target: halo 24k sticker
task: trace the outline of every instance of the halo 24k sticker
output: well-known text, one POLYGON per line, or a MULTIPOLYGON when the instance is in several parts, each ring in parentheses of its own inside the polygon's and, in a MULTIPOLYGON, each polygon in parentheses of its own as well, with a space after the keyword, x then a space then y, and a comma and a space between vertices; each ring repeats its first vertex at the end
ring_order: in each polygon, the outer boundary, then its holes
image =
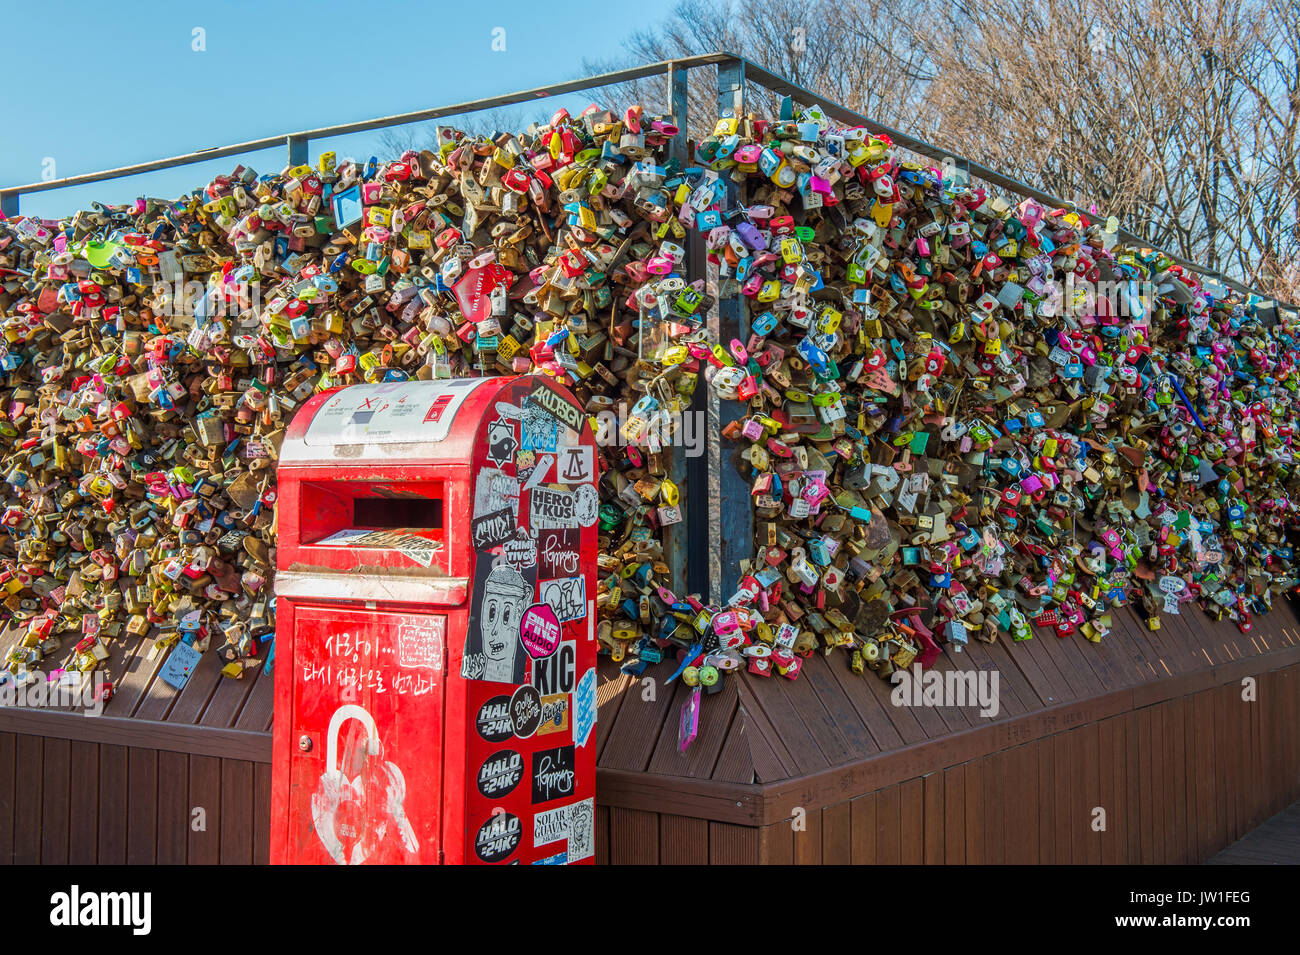
POLYGON ((476 716, 476 728, 481 738, 488 742, 497 743, 510 739, 514 735, 514 727, 511 719, 510 706, 511 697, 507 695, 499 695, 489 699, 480 706, 476 716))
POLYGON ((522 832, 522 825, 519 817, 503 810, 493 814, 479 829, 475 838, 475 852, 479 859, 486 863, 495 863, 503 860, 513 853, 520 843, 522 832))
POLYGON ((518 752, 507 749, 496 752, 488 757, 479 770, 477 780, 478 791, 485 797, 491 799, 505 796, 512 792, 521 780, 524 772, 524 759, 518 752))

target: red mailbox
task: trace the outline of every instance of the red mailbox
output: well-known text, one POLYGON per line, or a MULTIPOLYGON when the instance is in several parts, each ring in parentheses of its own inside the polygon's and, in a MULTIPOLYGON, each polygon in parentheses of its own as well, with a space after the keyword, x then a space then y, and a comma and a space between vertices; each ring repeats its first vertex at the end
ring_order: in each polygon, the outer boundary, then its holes
POLYGON ((283 863, 572 863, 593 861, 595 749, 595 581, 599 459, 586 415, 568 392, 543 376, 364 384, 315 396, 296 415, 282 444, 278 478, 277 623, 271 859, 283 863))

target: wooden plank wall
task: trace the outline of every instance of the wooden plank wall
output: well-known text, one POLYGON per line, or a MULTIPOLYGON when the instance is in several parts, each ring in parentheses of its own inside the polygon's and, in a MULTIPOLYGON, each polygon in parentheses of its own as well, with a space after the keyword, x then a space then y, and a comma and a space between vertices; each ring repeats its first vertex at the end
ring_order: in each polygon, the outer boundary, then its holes
MULTIPOLYGON (((1179 697, 1074 728, 807 813, 799 830, 788 820, 760 828, 616 807, 597 807, 597 862, 618 864, 875 863, 1191 863, 1203 861, 1300 797, 1300 665, 1257 676, 1256 702, 1244 702, 1239 682, 1179 697), (1106 809, 1106 830, 1091 829, 1094 807, 1106 809)), ((265 863, 269 839, 270 767, 267 763, 0 732, 0 863, 265 863), (206 808, 206 832, 191 829, 192 808, 206 808)))
POLYGON ((1300 797, 1300 666, 1259 674, 1255 702, 1244 702, 1242 684, 1234 683, 1157 703, 1051 735, 806 813, 798 829, 791 818, 759 829, 614 807, 597 809, 597 862, 617 864, 730 863, 817 864, 1188 864, 1201 863, 1300 797), (1105 830, 1093 830, 1094 810, 1105 809, 1105 830))
POLYGON ((809 815, 801 831, 788 821, 764 827, 759 843, 763 860, 774 863, 935 864, 1196 864, 1204 861, 1300 797, 1300 666, 1259 675, 1256 702, 1244 702, 1242 685, 1236 683, 1169 700, 1055 734, 867 794, 809 815), (1093 829, 1096 808, 1105 809, 1105 830, 1093 829))
POLYGON ((0 733, 0 864, 257 864, 269 861, 270 766, 266 763, 12 733, 0 733), (197 832, 192 825, 196 806, 206 810, 205 828, 197 832))

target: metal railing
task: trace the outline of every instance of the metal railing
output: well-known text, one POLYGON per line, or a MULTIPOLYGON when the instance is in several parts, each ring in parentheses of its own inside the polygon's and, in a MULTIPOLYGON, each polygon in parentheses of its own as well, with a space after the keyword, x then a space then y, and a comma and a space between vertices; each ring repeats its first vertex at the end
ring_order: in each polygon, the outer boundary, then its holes
MULTIPOLYGON (((0 211, 9 218, 19 214, 20 196, 120 178, 283 146, 290 166, 307 163, 307 144, 311 141, 449 117, 659 76, 667 77, 669 111, 679 129, 669 151, 685 163, 689 160, 687 79, 690 69, 717 67, 717 111, 741 115, 749 82, 804 105, 818 104, 835 121, 889 136, 896 145, 937 162, 955 162, 971 176, 1015 194, 1033 199, 1055 208, 1073 208, 1073 203, 850 110, 732 53, 718 52, 672 59, 502 95, 411 112, 272 136, 97 172, 15 186, 0 187, 0 211)), ((710 582, 709 536, 697 518, 697 533, 690 536, 684 523, 665 528, 665 552, 676 582, 685 581, 690 592, 709 592, 716 603, 720 584, 739 579, 739 562, 753 556, 753 523, 749 484, 722 456, 718 434, 707 428, 708 455, 687 460, 680 444, 673 448, 669 472, 673 480, 683 484, 686 513, 707 516, 711 486, 720 489, 713 503, 720 525, 720 574, 710 582)), ((740 294, 718 299, 719 338, 748 340, 749 328, 746 298, 740 294)), ((1165 250, 1157 250, 1176 263, 1248 295, 1259 295, 1241 283, 1165 250)), ((705 276, 705 255, 701 237, 693 231, 688 236, 687 258, 689 279, 705 276)), ((1146 249, 1150 244, 1128 229, 1121 228, 1117 236, 1127 244, 1146 249)), ((721 402, 720 417, 738 417, 743 409, 734 402, 721 402)), ((743 201, 742 187, 728 180, 729 201, 743 201)), ((698 389, 692 411, 704 413, 702 389, 698 389)))

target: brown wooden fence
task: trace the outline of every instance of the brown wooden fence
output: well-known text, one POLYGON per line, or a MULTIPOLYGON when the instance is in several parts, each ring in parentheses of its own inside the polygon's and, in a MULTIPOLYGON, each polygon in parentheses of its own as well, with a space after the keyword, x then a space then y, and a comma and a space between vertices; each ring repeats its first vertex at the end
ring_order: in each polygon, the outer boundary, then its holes
POLYGON ((751 828, 667 813, 612 807, 598 813, 598 862, 642 864, 766 863, 785 864, 1030 864, 1197 863, 1205 860, 1299 797, 1296 728, 1300 715, 1300 668, 1293 666, 1258 677, 1259 705, 1242 705, 1240 682, 1183 695, 939 769, 808 811, 801 828, 792 819, 751 828), (1094 806, 1106 809, 1105 831, 1092 830, 1094 806))
MULTIPOLYGON (((1043 634, 1025 644, 971 645, 963 654, 944 653, 936 668, 997 670, 1003 709, 990 720, 967 708, 906 708, 890 705, 888 684, 851 675, 839 656, 809 658, 800 681, 729 677, 721 693, 705 699, 699 737, 684 755, 677 750, 676 723, 685 690, 631 679, 603 660, 599 693, 597 859, 609 863, 1170 863, 1203 861, 1300 795, 1300 619, 1284 604, 1246 635, 1196 614, 1164 618, 1163 630, 1149 634, 1126 611, 1100 646, 1043 634), (1243 699, 1243 678, 1254 677, 1254 701, 1243 699), (1093 829, 1096 808, 1105 810, 1105 830, 1093 829)), ((265 863, 269 831, 271 676, 257 673, 242 681, 225 680, 207 658, 179 694, 156 679, 161 660, 122 659, 126 674, 105 716, 0 709, 0 860, 21 863, 265 863), (195 828, 195 808, 204 810, 206 827, 195 828)))
POLYGON ((1128 611, 1116 614, 1116 628, 1099 646, 1042 633, 1025 644, 972 645, 960 656, 945 651, 937 668, 997 669, 1003 708, 995 719, 980 718, 972 708, 895 708, 886 683, 852 676, 837 657, 809 659, 800 680, 731 680, 723 698, 705 702, 709 724, 686 755, 675 753, 675 717, 683 690, 664 703, 647 703, 628 678, 611 674, 602 690, 597 860, 612 863, 1166 863, 1203 861, 1300 795, 1300 620, 1285 602, 1247 634, 1194 613, 1164 618, 1162 630, 1151 634, 1128 611), (1105 830, 1092 829, 1097 807, 1105 810, 1105 830), (1242 698, 1247 677, 1254 679, 1254 701, 1242 698))

